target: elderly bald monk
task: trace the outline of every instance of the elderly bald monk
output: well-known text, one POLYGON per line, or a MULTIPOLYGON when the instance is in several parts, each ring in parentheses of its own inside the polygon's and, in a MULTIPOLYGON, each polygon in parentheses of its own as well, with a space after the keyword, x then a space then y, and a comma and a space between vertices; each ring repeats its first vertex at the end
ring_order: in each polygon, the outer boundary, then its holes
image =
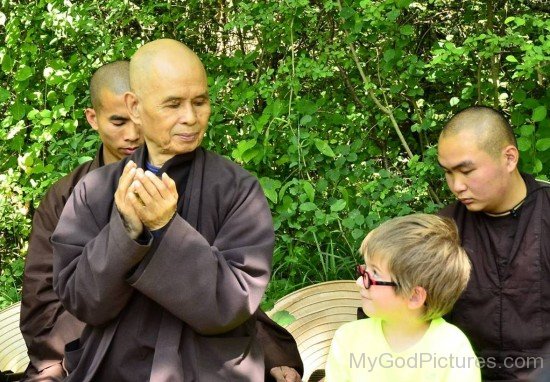
POLYGON ((472 273, 467 287, 447 319, 465 332, 481 361, 483 381, 523 381, 530 370, 542 366, 542 358, 550 354, 542 348, 550 342, 550 184, 536 180, 530 175, 520 173, 518 169, 519 154, 512 128, 502 114, 488 107, 476 106, 461 111, 448 121, 439 138, 438 159, 445 172, 447 183, 458 201, 442 210, 441 214, 453 218, 458 226, 462 242, 472 263, 472 273))
POLYGON ((131 118, 140 128, 146 144, 128 158, 90 173, 76 186, 62 213, 59 223, 51 239, 54 251, 54 288, 66 309, 86 324, 81 339, 67 345, 64 364, 69 373, 66 381, 261 381, 264 376, 263 356, 255 335, 254 313, 258 307, 270 275, 274 235, 270 211, 258 181, 239 166, 200 147, 210 114, 206 72, 198 57, 184 45, 176 41, 164 39, 143 45, 130 60, 130 80, 132 91, 126 94, 126 103, 131 118))

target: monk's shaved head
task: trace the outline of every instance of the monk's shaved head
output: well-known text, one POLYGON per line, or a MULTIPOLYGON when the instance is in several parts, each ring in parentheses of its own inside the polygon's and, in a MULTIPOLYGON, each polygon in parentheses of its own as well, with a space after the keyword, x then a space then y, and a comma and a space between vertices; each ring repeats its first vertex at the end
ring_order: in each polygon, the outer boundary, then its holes
POLYGON ((475 139, 477 147, 494 157, 498 156, 501 150, 506 146, 511 145, 517 148, 517 143, 511 126, 503 115, 499 112, 489 107, 481 106, 474 106, 462 110, 451 118, 444 127, 439 138, 439 141, 466 131, 472 134, 475 139))
POLYGON ((130 90, 129 73, 129 61, 117 61, 105 65, 101 67, 94 73, 90 82, 90 92, 92 107, 97 110, 102 107, 101 100, 101 91, 105 89, 116 95, 121 95, 130 90))
POLYGON ((152 84, 153 87, 160 80, 167 81, 167 73, 173 72, 175 68, 186 71, 193 70, 197 75, 206 77, 206 72, 202 63, 198 56, 184 44, 178 41, 170 39, 159 39, 146 44, 139 48, 132 57, 130 63, 130 84, 132 91, 138 95, 145 91, 149 91, 152 84))

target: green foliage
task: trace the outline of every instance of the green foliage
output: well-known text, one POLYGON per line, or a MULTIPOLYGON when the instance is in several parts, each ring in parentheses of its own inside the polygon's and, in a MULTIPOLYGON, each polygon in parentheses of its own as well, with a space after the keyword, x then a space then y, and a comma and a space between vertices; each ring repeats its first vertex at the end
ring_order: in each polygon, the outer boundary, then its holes
POLYGON ((20 286, 23 272, 24 262, 24 254, 26 250, 26 242, 30 229, 30 219, 28 216, 28 205, 24 201, 24 189, 18 184, 22 175, 12 169, 8 169, 5 173, 0 174, 0 225, 2 229, 0 233, 0 259, 1 263, 0 284, 0 309, 19 300, 19 295, 18 290, 20 286))
POLYGON ((273 321, 274 321, 281 326, 285 327, 287 326, 296 320, 295 316, 294 316, 284 309, 283 311, 278 311, 274 313, 272 317, 273 321))
POLYGON ((550 47, 548 14, 529 8, 526 2, 492 1, 330 0, 239 1, 225 2, 203 0, 137 1, 0 0, 0 115, 0 171, 3 175, 0 205, 2 209, 2 272, 0 302, 14 299, 20 286, 20 272, 32 213, 49 186, 76 165, 93 156, 99 139, 86 125, 83 111, 89 104, 87 84, 93 71, 104 63, 128 57, 144 42, 161 36, 179 39, 199 53, 208 69, 213 111, 205 145, 242 164, 259 178, 272 208, 277 237, 273 278, 267 293, 270 301, 309 283, 352 276, 353 264, 360 260, 356 251, 365 234, 386 219, 416 211, 434 212, 450 198, 437 163, 434 145, 443 122, 456 111, 476 103, 500 107, 508 113, 517 134, 523 170, 547 179, 550 174, 550 132, 548 79, 550 47))

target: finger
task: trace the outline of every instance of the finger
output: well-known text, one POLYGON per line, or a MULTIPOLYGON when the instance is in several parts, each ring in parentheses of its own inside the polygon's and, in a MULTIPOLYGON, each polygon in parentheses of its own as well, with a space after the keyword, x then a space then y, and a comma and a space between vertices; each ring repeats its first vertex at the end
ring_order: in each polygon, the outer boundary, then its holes
POLYGON ((145 188, 141 180, 137 179, 132 182, 131 188, 129 191, 137 198, 138 198, 142 205, 145 206, 151 205, 153 201, 153 198, 145 188))
POLYGON ((288 373, 285 378, 285 382, 301 382, 301 377, 296 373, 288 373))
POLYGON ((166 173, 163 173, 162 176, 162 181, 170 192, 177 198, 178 195, 177 190, 176 184, 174 180, 166 173))
POLYGON ((143 222, 144 217, 147 215, 146 207, 140 197, 132 191, 130 191, 127 195, 127 199, 130 205, 129 207, 132 211, 130 212, 136 215, 139 220, 143 222))
POLYGON ((131 160, 124 168, 123 172, 120 178, 119 179, 118 189, 120 189, 124 192, 128 189, 136 173, 136 165, 131 160))
POLYGON ((285 366, 282 367, 282 368, 285 378, 285 382, 300 382, 301 378, 298 372, 293 368, 285 366))
POLYGON ((285 378, 282 370, 281 367, 275 367, 270 370, 271 377, 272 376, 276 381, 277 382, 285 382, 285 378))
POLYGON ((151 199, 161 199, 162 197, 154 182, 154 174, 148 171, 145 172, 138 170, 136 177, 146 192, 150 195, 151 199), (152 175, 147 176, 146 173, 150 173, 152 175))
POLYGON ((146 171, 145 173, 145 177, 151 181, 151 182, 154 186, 161 197, 166 200, 170 198, 171 197, 171 193, 162 180, 157 176, 151 172, 150 171, 146 171))

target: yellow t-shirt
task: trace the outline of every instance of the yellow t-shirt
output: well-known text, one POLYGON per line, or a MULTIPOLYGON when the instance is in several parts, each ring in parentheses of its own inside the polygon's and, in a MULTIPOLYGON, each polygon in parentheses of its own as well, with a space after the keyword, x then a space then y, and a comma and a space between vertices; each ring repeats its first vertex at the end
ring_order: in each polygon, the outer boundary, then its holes
POLYGON ((479 364, 467 338, 461 330, 440 318, 433 320, 421 340, 406 350, 399 352, 392 351, 385 338, 382 329, 381 319, 369 318, 348 323, 339 328, 336 332, 331 345, 326 367, 326 382, 366 381, 383 382, 481 382, 479 364))

